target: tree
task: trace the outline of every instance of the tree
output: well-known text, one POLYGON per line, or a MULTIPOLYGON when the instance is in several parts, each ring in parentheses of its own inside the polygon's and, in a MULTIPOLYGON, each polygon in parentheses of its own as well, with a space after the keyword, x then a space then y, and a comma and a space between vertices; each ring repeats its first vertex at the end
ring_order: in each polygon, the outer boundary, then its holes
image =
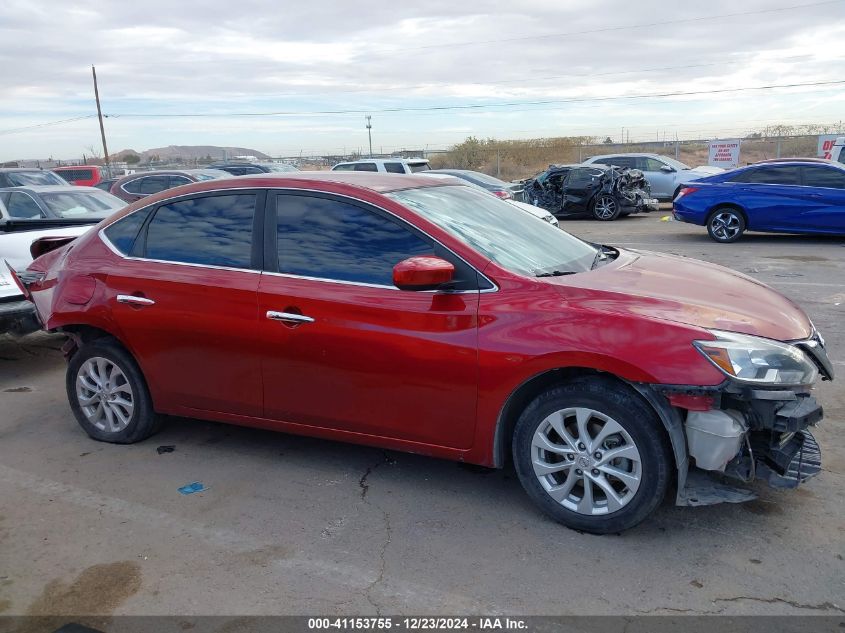
POLYGON ((132 153, 125 155, 124 159, 126 163, 132 165, 136 164, 140 162, 141 158, 140 156, 136 154, 132 153))

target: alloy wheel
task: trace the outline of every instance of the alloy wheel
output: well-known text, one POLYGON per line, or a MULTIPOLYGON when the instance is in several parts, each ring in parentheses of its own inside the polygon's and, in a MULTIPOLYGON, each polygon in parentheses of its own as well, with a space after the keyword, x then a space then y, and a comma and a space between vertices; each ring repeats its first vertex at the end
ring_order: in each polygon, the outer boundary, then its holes
POLYGON ((107 358, 94 356, 88 359, 79 368, 76 379, 76 395, 80 408, 89 422, 100 430, 109 433, 118 433, 127 427, 131 420, 134 409, 134 394, 125 374, 117 364, 107 358))
POLYGON ((617 205, 616 201, 610 196, 600 196, 595 203, 595 213, 598 218, 603 219, 609 219, 613 217, 616 211, 617 205))
POLYGON ((718 239, 726 241, 734 239, 741 232, 741 222, 738 216, 731 212, 722 212, 715 215, 710 222, 713 235, 718 239))
POLYGON ((624 507, 632 500, 640 485, 642 474, 642 461, 639 450, 628 432, 612 418, 591 408, 575 407, 557 411, 548 416, 539 424, 532 438, 531 457, 534 472, 544 490, 558 503, 569 510, 585 515, 601 515, 613 513, 624 507))

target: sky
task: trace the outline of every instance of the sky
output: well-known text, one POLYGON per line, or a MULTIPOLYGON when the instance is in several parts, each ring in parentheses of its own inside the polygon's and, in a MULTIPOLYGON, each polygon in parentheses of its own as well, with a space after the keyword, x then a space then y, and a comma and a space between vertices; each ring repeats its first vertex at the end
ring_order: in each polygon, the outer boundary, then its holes
POLYGON ((500 0, 400 2, 314 0, 310 2, 124 0, 2 0, 0 14, 0 161, 34 158, 68 159, 102 151, 90 69, 96 66, 109 150, 144 149, 169 145, 228 145, 252 148, 277 157, 367 151, 366 114, 371 114, 373 151, 445 148, 470 136, 505 139, 565 136, 627 137, 633 140, 740 137, 771 124, 833 123, 845 120, 845 0, 711 0, 706 3, 674 3, 663 0, 500 0), (759 90, 754 87, 817 84, 759 90))

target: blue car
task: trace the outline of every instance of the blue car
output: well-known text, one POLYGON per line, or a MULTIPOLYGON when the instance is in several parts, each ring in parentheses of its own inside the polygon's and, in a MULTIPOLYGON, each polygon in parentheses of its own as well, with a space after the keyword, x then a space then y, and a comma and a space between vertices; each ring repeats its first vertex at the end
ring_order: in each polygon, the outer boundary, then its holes
POLYGON ((746 230, 768 232, 845 235, 845 165, 828 161, 795 159, 760 163, 692 181, 684 185, 673 203, 673 215, 676 220, 706 226, 712 239, 722 243, 736 242, 746 230))

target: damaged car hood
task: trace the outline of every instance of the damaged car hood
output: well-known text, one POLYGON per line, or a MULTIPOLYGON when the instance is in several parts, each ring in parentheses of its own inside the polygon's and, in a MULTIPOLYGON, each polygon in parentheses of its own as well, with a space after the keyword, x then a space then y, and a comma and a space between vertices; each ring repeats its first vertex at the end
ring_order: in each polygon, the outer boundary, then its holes
POLYGON ((812 332, 812 325, 803 310, 777 291, 750 277, 724 267, 693 259, 644 251, 618 249, 620 254, 613 262, 591 271, 575 275, 548 279, 549 283, 569 287, 564 291, 566 296, 589 308, 609 312, 627 313, 683 323, 703 328, 730 331, 785 341, 808 338, 812 332))

